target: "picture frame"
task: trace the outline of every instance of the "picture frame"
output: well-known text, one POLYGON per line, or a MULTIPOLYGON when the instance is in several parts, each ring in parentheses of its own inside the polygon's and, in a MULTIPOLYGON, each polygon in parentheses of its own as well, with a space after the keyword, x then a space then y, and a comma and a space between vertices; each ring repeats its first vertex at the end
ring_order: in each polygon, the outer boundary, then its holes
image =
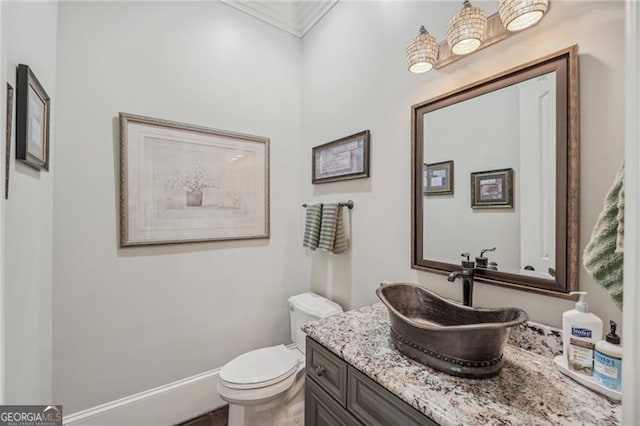
POLYGON ((513 208, 514 204, 514 172, 512 168, 507 169, 503 169, 471 173, 471 207, 474 209, 506 209, 513 208))
POLYGON ((29 66, 19 63, 17 70, 16 97, 16 159, 38 170, 49 171, 49 139, 50 117, 50 98, 29 66))
POLYGON ((370 177, 370 131, 366 130, 361 132, 321 145, 312 148, 312 184, 318 184, 346 180, 365 178, 370 177))
POLYGON ((269 150, 270 142, 268 138, 131 114, 119 113, 120 219, 120 247, 255 239, 266 239, 270 237, 269 150))
POLYGON ((8 200, 9 194, 10 163, 11 149, 11 142, 13 118, 14 89, 8 82, 7 84, 6 106, 5 149, 5 200, 8 200))
POLYGON ((428 164, 424 163, 423 174, 423 195, 429 196, 454 195, 454 160, 428 164))

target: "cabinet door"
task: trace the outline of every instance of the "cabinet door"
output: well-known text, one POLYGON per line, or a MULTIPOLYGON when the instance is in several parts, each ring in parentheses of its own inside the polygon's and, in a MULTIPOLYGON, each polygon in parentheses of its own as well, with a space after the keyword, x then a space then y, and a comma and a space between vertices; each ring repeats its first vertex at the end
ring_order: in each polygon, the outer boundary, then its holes
POLYGON ((344 407, 346 407, 347 363, 309 337, 306 338, 306 372, 318 385, 344 407))
POLYGON ((436 426, 437 424, 427 417, 353 367, 349 365, 347 409, 366 425, 379 426, 436 426))
POLYGON ((307 376, 305 384, 305 426, 360 426, 361 424, 350 414, 326 393, 312 380, 307 376))

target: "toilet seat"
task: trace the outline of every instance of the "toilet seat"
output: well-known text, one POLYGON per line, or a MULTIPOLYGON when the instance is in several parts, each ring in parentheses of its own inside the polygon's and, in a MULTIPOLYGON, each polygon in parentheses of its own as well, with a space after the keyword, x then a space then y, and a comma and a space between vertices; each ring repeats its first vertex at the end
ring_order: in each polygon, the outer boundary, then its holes
POLYGON ((237 357, 225 365, 220 372, 220 378, 224 383, 226 388, 242 390, 257 389, 274 385, 281 382, 294 375, 299 368, 301 361, 297 353, 281 345, 271 347, 263 348, 245 353, 237 357))
POLYGON ((249 388, 245 389, 239 389, 228 386, 229 384, 221 379, 218 383, 218 393, 227 402, 244 405, 257 405, 264 404, 270 401, 277 400, 288 393, 296 381, 297 375, 292 373, 290 376, 279 382, 268 386, 253 389, 249 388))

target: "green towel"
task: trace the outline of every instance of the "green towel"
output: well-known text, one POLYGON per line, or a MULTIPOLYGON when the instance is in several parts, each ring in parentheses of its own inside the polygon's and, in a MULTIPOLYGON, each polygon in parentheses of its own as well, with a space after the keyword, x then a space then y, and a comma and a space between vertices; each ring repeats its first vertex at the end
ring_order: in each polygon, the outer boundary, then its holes
POLYGON ((342 206, 338 206, 336 221, 336 229, 333 249, 332 252, 336 254, 346 251, 348 247, 348 242, 345 231, 344 224, 343 214, 343 210, 342 206))
POLYGON ((315 204, 307 206, 306 211, 305 227, 303 241, 303 247, 307 247, 314 251, 317 248, 319 243, 321 223, 322 211, 322 204, 315 204))
POLYGON ((337 203, 329 203, 323 205, 322 214, 322 219, 320 233, 320 239, 318 247, 324 250, 329 251, 335 254, 341 253, 347 249, 348 245, 344 229, 342 207, 337 203))
POLYGON ((601 285, 607 290, 618 307, 622 310, 623 296, 623 272, 624 222, 624 162, 619 168, 613 185, 607 194, 604 203, 604 209, 598 218, 590 240, 584 251, 583 264, 587 272, 601 285))

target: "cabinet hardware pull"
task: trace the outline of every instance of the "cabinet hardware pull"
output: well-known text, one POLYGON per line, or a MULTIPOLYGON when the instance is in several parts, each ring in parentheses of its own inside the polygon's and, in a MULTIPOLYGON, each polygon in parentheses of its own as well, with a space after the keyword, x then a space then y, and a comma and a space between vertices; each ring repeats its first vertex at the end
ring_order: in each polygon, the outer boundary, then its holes
POLYGON ((318 364, 314 366, 315 371, 317 375, 318 376, 322 376, 325 371, 325 367, 319 364, 318 364))

